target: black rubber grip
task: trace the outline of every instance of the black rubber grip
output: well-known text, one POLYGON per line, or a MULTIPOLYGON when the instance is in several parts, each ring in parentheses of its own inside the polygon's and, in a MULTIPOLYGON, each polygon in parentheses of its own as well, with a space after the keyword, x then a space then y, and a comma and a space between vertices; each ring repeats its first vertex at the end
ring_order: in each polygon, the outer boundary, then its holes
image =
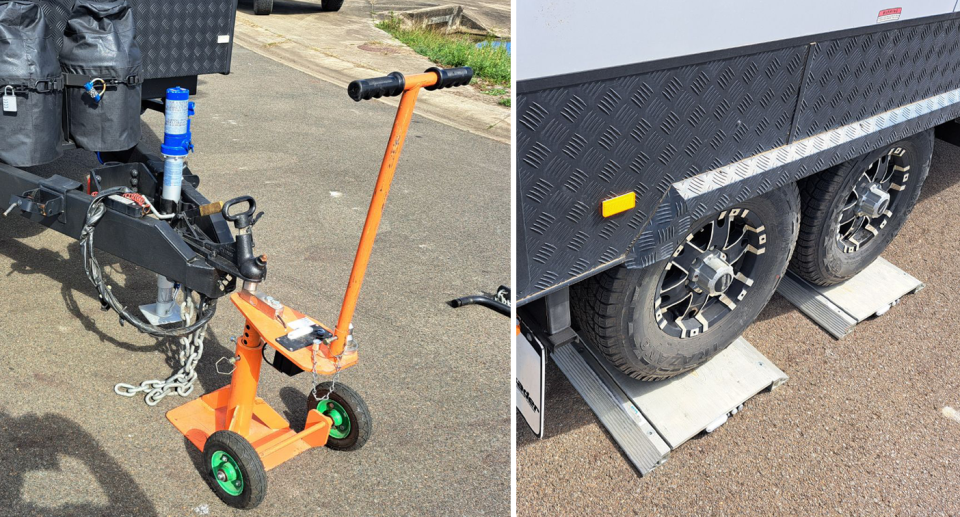
POLYGON ((390 97, 399 95, 403 93, 405 85, 405 77, 399 72, 394 72, 384 77, 352 81, 348 86, 348 94, 354 101, 368 100, 372 98, 390 97))
POLYGON ((472 67, 463 67, 447 69, 443 69, 436 67, 432 67, 424 72, 432 72, 438 74, 438 79, 437 84, 424 88, 431 91, 444 88, 461 86, 469 84, 473 77, 474 73, 472 67))
POLYGON ((234 222, 238 221, 241 217, 248 218, 252 217, 257 208, 255 200, 250 196, 242 196, 225 202, 222 207, 221 214, 224 219, 228 221, 234 222), (231 215, 230 210, 236 205, 244 202, 248 203, 248 207, 245 211, 231 215))

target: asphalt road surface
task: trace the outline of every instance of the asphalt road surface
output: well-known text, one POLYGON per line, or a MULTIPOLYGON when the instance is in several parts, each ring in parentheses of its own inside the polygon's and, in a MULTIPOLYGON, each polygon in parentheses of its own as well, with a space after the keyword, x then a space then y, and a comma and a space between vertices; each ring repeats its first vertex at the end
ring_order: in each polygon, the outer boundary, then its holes
POLYGON ((552 514, 559 515, 957 515, 960 511, 957 480, 960 473, 960 421, 943 416, 960 407, 960 379, 957 375, 960 327, 960 256, 957 252, 956 212, 960 202, 960 148, 938 141, 931 170, 918 206, 884 257, 928 284, 920 293, 905 298, 884 316, 862 323, 845 339, 836 341, 777 294, 744 336, 791 377, 785 385, 747 401, 746 408, 712 434, 694 439, 673 452, 666 463, 645 479, 638 476, 590 410, 552 362, 547 369, 546 438, 538 441, 521 420, 518 424, 517 485, 518 515, 552 514))
MULTIPOLYGON (((509 280, 509 146, 414 116, 355 317, 361 360, 340 379, 364 395, 374 419, 374 435, 360 452, 311 450, 269 472, 268 497, 258 510, 238 513, 222 504, 200 478, 200 453, 166 420, 164 412, 230 382, 213 368, 216 359, 232 355, 230 339, 242 326, 240 315, 228 300, 223 300, 207 334, 196 390, 187 398, 168 396, 158 407, 148 408, 141 399, 114 395, 114 384, 168 376, 173 355, 169 347, 119 324, 116 314, 100 311, 95 291, 84 276, 77 243, 14 215, 0 220, 0 269, 6 310, 0 313, 0 335, 5 348, 0 385, 0 516, 312 515, 509 514, 509 320, 482 308, 451 309, 444 302, 457 296, 493 290, 509 280)), ((252 194, 265 214, 255 229, 257 251, 269 255, 269 275, 262 289, 291 306, 330 324, 335 322, 394 112, 388 104, 350 101, 343 86, 331 85, 236 46, 231 76, 202 76, 193 126, 196 150, 188 161, 202 179, 200 190, 213 200, 252 194)), ((309 374, 289 378, 264 365, 259 395, 300 428, 304 423, 309 374)), ((147 302, 155 290, 152 274, 103 257, 129 305, 147 302)), ((57 173, 80 180, 95 163, 92 153, 73 151, 54 164, 33 169, 44 177, 57 173)), ((159 152, 162 114, 146 113, 143 139, 159 152)))

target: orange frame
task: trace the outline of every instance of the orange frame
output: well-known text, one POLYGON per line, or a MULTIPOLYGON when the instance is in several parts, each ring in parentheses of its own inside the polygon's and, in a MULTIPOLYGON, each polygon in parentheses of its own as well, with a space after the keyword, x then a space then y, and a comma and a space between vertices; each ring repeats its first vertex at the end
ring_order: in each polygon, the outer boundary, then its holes
MULTIPOLYGON (((237 338, 231 384, 169 411, 167 417, 201 452, 208 437, 216 431, 228 429, 245 437, 255 448, 267 471, 310 448, 325 446, 333 421, 312 408, 309 412, 305 429, 297 434, 281 415, 257 395, 264 346, 269 345, 307 372, 313 369, 313 352, 310 347, 290 352, 276 342, 290 331, 289 323, 307 316, 285 306, 271 306, 251 292, 242 291, 231 295, 231 300, 245 317, 244 333, 237 338)), ((357 352, 344 353, 344 347, 385 205, 419 92, 422 88, 434 85, 440 78, 435 72, 406 76, 404 89, 363 229, 332 341, 319 346, 317 357, 317 373, 328 375, 357 364, 357 352)))

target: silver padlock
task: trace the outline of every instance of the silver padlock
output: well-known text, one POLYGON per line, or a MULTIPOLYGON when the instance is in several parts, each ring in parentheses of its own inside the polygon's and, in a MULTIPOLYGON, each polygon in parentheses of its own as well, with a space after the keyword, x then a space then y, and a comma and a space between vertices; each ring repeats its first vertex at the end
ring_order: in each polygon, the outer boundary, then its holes
POLYGON ((15 91, 13 87, 8 84, 4 89, 2 101, 3 112, 8 113, 17 113, 17 99, 15 95, 15 91))

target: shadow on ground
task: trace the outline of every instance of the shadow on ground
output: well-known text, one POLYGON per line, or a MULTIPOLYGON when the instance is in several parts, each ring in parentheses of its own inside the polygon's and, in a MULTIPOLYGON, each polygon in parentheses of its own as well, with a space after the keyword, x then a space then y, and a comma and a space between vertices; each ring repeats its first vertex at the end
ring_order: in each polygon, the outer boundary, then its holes
MULTIPOLYGON (((180 344, 177 338, 158 339, 153 345, 137 345, 114 337, 115 328, 102 329, 99 323, 80 307, 77 298, 78 292, 91 299, 96 299, 96 290, 84 274, 79 242, 70 242, 66 248, 66 258, 56 251, 45 248, 37 248, 16 239, 21 237, 21 229, 27 236, 40 226, 20 218, 9 221, 0 231, 0 253, 12 259, 11 269, 4 276, 41 274, 61 284, 61 295, 67 309, 83 326, 85 330, 96 335, 100 341, 131 352, 142 353, 162 352, 171 371, 157 373, 165 377, 180 367, 179 358, 180 344)), ((155 288, 155 276, 150 272, 102 253, 97 257, 108 275, 125 274, 125 282, 109 282, 117 296, 123 303, 139 300, 129 304, 149 303, 155 288)), ((205 393, 220 388, 227 382, 217 373, 212 361, 201 361, 197 367, 198 379, 205 393)), ((210 357, 232 356, 231 350, 222 345, 214 331, 208 327, 204 342, 205 356, 210 357)), ((116 326, 121 325, 117 317, 116 326)))
POLYGON ((924 183, 918 203, 921 203, 947 189, 960 181, 960 171, 948 165, 960 159, 960 147, 953 145, 941 140, 936 140, 935 144, 930 173, 924 183))
POLYGON ((157 512, 135 480, 98 443, 92 436, 72 420, 53 414, 41 416, 30 414, 15 418, 0 410, 0 439, 4 445, 0 453, 0 501, 0 515, 86 516, 121 515, 154 516, 157 512), (83 465, 97 486, 78 486, 90 479, 77 471, 77 464, 83 465), (88 494, 88 502, 77 502, 76 493, 88 494), (72 490, 71 498, 63 496, 67 490, 72 490))

